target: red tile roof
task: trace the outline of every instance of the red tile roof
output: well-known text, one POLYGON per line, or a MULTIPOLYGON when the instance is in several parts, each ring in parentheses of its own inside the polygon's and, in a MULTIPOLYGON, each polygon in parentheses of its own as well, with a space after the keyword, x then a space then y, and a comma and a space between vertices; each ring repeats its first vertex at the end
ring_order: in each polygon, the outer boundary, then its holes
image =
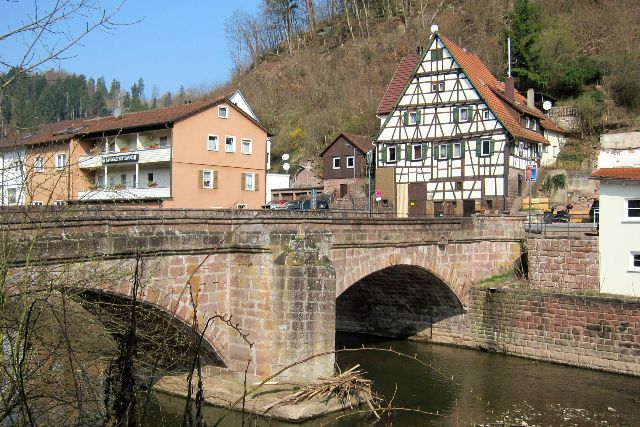
POLYGON ((617 168, 602 168, 592 173, 591 178, 606 179, 619 179, 636 180, 640 180, 640 167, 621 167, 617 168))
POLYGON ((421 56, 415 55, 410 55, 401 59, 401 60, 394 74, 378 107, 377 114, 382 115, 390 113, 397 102, 403 90, 407 84, 417 66, 421 56))
POLYGON ((508 110, 507 104, 523 112, 539 117, 545 117, 538 109, 533 110, 526 107, 526 99, 516 91, 515 100, 520 100, 520 105, 508 99, 504 93, 504 83, 498 81, 478 57, 462 48, 442 35, 438 34, 439 37, 484 100, 509 133, 516 137, 539 143, 549 144, 542 134, 525 128, 519 122, 508 110))
POLYGON ((325 149, 320 153, 320 157, 342 136, 357 147, 359 150, 365 154, 372 150, 374 148, 373 143, 373 139, 367 136, 360 135, 349 133, 342 133, 325 147, 325 149))
POLYGON ((173 123, 225 102, 262 129, 268 133, 265 127, 228 100, 227 96, 215 98, 165 108, 126 114, 119 117, 110 116, 87 119, 72 120, 54 123, 43 124, 34 130, 24 131, 18 134, 11 134, 0 140, 0 148, 22 145, 33 145, 46 142, 53 142, 65 140, 75 137, 82 137, 97 133, 161 125, 167 123, 173 123))

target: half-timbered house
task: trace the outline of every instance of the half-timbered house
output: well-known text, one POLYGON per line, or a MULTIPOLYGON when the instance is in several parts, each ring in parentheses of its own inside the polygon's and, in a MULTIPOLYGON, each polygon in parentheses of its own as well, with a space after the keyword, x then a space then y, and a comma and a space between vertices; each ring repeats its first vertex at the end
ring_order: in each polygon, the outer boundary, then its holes
POLYGON ((381 128, 375 142, 377 150, 376 190, 382 193, 383 202, 394 206, 398 215, 457 215, 468 214, 482 210, 509 210, 516 199, 525 193, 524 177, 527 164, 538 164, 547 142, 544 136, 545 115, 533 105, 527 105, 527 99, 515 90, 512 78, 503 83, 497 80, 479 58, 440 34, 434 25, 428 49, 417 55, 406 57, 401 61, 381 102, 377 113, 381 121, 381 128))

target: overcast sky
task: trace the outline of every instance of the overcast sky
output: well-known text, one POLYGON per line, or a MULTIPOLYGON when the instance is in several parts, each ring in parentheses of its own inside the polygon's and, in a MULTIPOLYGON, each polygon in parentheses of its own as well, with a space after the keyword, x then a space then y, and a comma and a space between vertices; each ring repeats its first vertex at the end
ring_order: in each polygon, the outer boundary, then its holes
MULTIPOLYGON (((224 82, 231 76, 231 65, 224 30, 225 22, 235 9, 242 9, 253 14, 262 0, 127 0, 115 20, 121 22, 133 22, 141 18, 141 23, 120 27, 111 34, 103 32, 94 32, 84 39, 81 46, 75 47, 71 52, 74 57, 55 63, 49 63, 46 69, 58 68, 96 78, 104 75, 108 86, 112 78, 120 80, 123 88, 128 88, 140 77, 144 78, 146 95, 150 96, 154 83, 161 94, 167 91, 176 92, 180 87, 209 86, 224 82)), ((28 14, 32 14, 36 2, 42 10, 55 2, 51 0, 0 0, 0 35, 18 25, 28 14)), ((11 42, 0 41, 1 59, 19 62, 18 55, 24 51, 25 39, 13 38, 11 42)), ((105 10, 113 9, 121 1, 97 0, 105 10)))

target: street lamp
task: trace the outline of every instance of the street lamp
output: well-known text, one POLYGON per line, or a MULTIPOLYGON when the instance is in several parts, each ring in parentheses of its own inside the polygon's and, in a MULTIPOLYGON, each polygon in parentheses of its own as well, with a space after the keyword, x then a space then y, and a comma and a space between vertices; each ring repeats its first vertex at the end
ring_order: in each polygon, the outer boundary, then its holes
MULTIPOLYGON (((355 205, 356 182, 356 149, 355 145, 349 143, 345 143, 345 146, 349 149, 353 149, 353 185, 352 198, 353 208, 354 212, 356 210, 355 205)), ((347 165, 348 167, 348 163, 347 161, 347 165)))

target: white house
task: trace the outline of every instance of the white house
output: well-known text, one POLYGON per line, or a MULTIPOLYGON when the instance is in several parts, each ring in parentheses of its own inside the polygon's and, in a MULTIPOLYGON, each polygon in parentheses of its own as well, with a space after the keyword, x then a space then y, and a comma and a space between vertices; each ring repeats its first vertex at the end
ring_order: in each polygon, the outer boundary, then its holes
POLYGON ((23 205, 25 201, 25 191, 26 173, 27 173, 25 161, 26 157, 24 147, 17 147, 15 148, 7 148, 0 150, 0 192, 1 196, 0 205, 2 206, 23 205))
POLYGON ((600 150, 598 158, 598 168, 638 167, 640 167, 640 132, 624 132, 622 133, 603 134, 600 138, 600 150))
POLYGON ((418 55, 405 58, 401 61, 381 102, 377 113, 382 122, 381 129, 375 140, 378 152, 376 170, 376 191, 383 194, 383 205, 394 205, 397 215, 467 215, 483 209, 509 210, 514 201, 525 193, 524 176, 527 165, 539 164, 549 143, 544 134, 545 129, 558 133, 562 131, 514 88, 513 78, 501 83, 496 79, 479 58, 440 34, 435 25, 428 48, 418 55))
POLYGON ((640 297, 640 167, 608 167, 598 169, 591 177, 600 180, 600 221, 599 242, 600 264, 600 292, 640 297))

